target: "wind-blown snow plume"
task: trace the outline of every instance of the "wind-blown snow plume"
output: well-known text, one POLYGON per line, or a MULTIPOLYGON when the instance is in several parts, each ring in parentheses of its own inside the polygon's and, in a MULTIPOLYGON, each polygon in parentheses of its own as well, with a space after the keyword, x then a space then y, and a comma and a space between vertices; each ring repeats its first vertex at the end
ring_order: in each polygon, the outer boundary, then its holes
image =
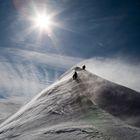
POLYGON ((94 74, 96 74, 104 78, 117 83, 120 84, 124 85, 130 88, 135 89, 135 90, 140 91, 140 85, 139 87, 140 81, 140 63, 134 63, 129 61, 131 60, 123 59, 122 57, 118 58, 104 58, 98 57, 100 58, 93 58, 85 61, 81 63, 87 65, 87 69, 94 74))

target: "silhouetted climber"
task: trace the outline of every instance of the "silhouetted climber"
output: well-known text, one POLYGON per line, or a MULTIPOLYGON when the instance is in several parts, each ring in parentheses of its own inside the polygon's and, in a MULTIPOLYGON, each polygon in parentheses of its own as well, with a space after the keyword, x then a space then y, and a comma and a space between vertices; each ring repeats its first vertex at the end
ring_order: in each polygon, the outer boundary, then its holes
POLYGON ((73 78, 74 80, 77 79, 77 75, 78 76, 76 71, 73 75, 73 78))
POLYGON ((82 69, 85 70, 86 66, 84 65, 83 64, 82 69))

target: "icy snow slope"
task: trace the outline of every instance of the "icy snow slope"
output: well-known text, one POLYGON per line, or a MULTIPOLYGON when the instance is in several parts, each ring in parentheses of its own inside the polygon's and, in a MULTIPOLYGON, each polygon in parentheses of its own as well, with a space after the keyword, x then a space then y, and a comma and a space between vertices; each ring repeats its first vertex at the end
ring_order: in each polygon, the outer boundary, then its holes
POLYGON ((5 120, 10 116, 16 112, 18 112, 16 111, 20 109, 19 108, 24 104, 21 102, 19 102, 15 100, 13 101, 9 99, 0 99, 0 123, 1 123, 5 120))
POLYGON ((78 75, 78 79, 73 81, 72 77, 73 71, 72 69, 56 82, 48 88, 43 91, 30 102, 22 108, 15 114, 0 125, 0 139, 3 140, 47 140, 88 140, 133 140, 131 139, 140 140, 140 128, 128 125, 119 119, 110 115, 112 114, 117 116, 122 119, 127 120, 128 123, 132 123, 134 126, 136 121, 139 122, 138 117, 139 119, 139 112, 138 108, 140 103, 139 102, 140 96, 137 92, 127 88, 110 82, 79 68, 76 68, 78 75), (135 116, 133 118, 132 112, 135 116))

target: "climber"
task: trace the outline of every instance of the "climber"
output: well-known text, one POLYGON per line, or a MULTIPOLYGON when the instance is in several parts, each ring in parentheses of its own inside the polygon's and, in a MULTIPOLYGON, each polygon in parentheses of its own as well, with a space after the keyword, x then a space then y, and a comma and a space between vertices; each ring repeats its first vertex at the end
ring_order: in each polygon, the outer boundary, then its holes
POLYGON ((84 65, 83 64, 82 69, 85 70, 86 66, 84 65))
POLYGON ((73 75, 73 79, 76 80, 78 75, 77 76, 77 72, 76 71, 73 75))

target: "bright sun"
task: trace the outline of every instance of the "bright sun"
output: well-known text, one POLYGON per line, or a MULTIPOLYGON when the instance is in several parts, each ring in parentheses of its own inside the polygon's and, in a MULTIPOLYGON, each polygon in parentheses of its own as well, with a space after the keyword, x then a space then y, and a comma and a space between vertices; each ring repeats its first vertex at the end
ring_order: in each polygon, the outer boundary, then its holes
POLYGON ((35 11, 34 9, 33 14, 29 15, 29 17, 28 18, 31 24, 30 28, 28 30, 29 34, 30 33, 36 30, 38 31, 38 38, 41 39, 43 35, 46 35, 47 34, 49 38, 53 39, 51 40, 56 40, 55 34, 54 31, 56 28, 57 26, 57 28, 61 27, 59 23, 55 18, 55 17, 58 13, 55 12, 51 13, 50 12, 45 9, 47 8, 42 8, 40 11, 38 8, 34 7, 35 11))
POLYGON ((39 14, 34 18, 34 22, 35 26, 39 28, 40 29, 47 29, 48 30, 49 29, 51 24, 51 20, 46 14, 42 13, 41 15, 41 13, 39 14))

